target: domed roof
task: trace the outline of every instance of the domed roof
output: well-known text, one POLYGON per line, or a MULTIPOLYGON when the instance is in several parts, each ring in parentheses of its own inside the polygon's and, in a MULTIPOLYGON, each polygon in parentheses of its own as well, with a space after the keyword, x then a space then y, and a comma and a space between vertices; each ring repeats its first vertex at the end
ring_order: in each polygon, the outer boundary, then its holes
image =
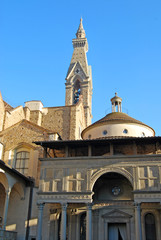
POLYGON ((135 119, 131 117, 127 114, 122 112, 122 107, 121 105, 122 99, 116 95, 118 94, 116 92, 114 97, 111 99, 112 105, 112 113, 107 114, 107 115, 91 125, 84 129, 82 133, 82 138, 85 139, 89 138, 112 137, 125 137, 123 136, 134 137, 153 136, 155 135, 155 131, 150 127, 142 122, 135 119))
POLYGON ((147 126, 146 124, 142 123, 142 122, 135 119, 129 116, 128 114, 120 112, 114 112, 107 114, 107 115, 93 124, 91 125, 95 125, 101 123, 109 123, 107 122, 112 123, 135 123, 142 124, 147 126))

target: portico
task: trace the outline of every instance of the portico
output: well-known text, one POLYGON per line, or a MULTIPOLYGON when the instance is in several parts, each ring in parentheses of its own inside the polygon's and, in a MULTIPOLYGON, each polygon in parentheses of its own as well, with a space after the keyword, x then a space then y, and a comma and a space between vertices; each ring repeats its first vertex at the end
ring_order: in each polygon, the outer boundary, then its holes
MULTIPOLYGON (((50 206, 52 206, 52 207, 49 212, 55 213, 58 217, 55 222, 55 226, 57 226, 57 232, 53 233, 53 238, 50 239, 55 239, 54 236, 57 236, 57 240, 60 237, 61 240, 66 240, 67 236, 71 235, 72 240, 73 236, 71 232, 71 229, 67 229, 71 223, 67 222, 67 215, 70 221, 75 215, 77 219, 77 222, 75 226, 70 226, 75 228, 78 223, 78 217, 80 213, 81 212, 85 213, 87 217, 86 220, 86 239, 91 240, 92 238, 92 205, 90 202, 86 203, 82 203, 82 201, 72 202, 68 203, 64 201, 60 202, 62 203, 57 203, 55 204, 50 202, 50 206), (58 228, 59 223, 60 224, 60 228, 58 228), (60 223, 57 222, 61 221, 60 222, 60 223)), ((37 203, 39 212, 38 219, 38 228, 37 234, 38 238, 36 239, 41 240, 42 238, 42 229, 43 215, 43 211, 45 204, 49 204, 48 200, 47 202, 41 202, 37 203)), ((79 237, 76 239, 80 239, 80 236, 79 237)), ((79 233, 80 235, 80 230, 79 229, 79 233)))
MULTIPOLYGON (((29 195, 29 190, 33 185, 33 181, 30 179, 24 176, 17 171, 7 166, 4 162, 0 160, 0 200, 1 204, 0 209, 0 237, 3 239, 11 239, 16 240, 17 238, 17 231, 19 230, 20 226, 18 222, 14 221, 14 225, 12 223, 14 216, 14 215, 22 213, 19 209, 23 203, 24 207, 25 211, 23 211, 24 215, 20 215, 21 221, 29 220, 28 218, 27 220, 28 206, 28 200, 27 202, 29 195)), ((23 227, 25 228, 20 231, 25 231, 26 233, 26 237, 29 236, 27 232, 28 228, 23 227)))
MULTIPOLYGON (((140 139, 136 138, 128 139, 114 139, 69 141, 35 142, 42 145, 50 155, 47 154, 46 157, 41 159, 41 175, 38 196, 39 219, 38 236, 43 239, 43 232, 41 226, 44 219, 42 212, 43 206, 48 206, 49 212, 48 218, 49 222, 49 240, 65 240, 66 238, 72 240, 111 240, 111 234, 115 233, 118 239, 142 240, 146 240, 147 231, 145 226, 147 226, 146 219, 152 219, 151 222, 155 224, 160 214, 159 200, 161 195, 157 182, 160 177, 159 173, 160 163, 160 155, 156 154, 137 154, 138 148, 140 152, 143 145, 145 150, 147 144, 149 144, 152 138, 143 138, 140 145, 140 139), (117 155, 115 149, 121 149, 125 153, 131 149, 131 155, 117 155), (68 154, 58 155, 64 152, 68 149, 68 154), (52 150, 56 155, 52 158, 52 150), (77 149, 77 155, 72 151, 77 149), (151 206, 150 212, 147 206, 151 206), (87 148, 87 152, 83 150, 87 148), (96 156, 96 152, 100 154, 96 156), (113 148, 112 152, 109 150, 113 148), (71 157, 71 150, 73 155, 71 157)), ((156 240, 159 240, 159 229, 156 233, 156 240)), ((153 143, 159 140, 158 138, 153 138, 153 143)))

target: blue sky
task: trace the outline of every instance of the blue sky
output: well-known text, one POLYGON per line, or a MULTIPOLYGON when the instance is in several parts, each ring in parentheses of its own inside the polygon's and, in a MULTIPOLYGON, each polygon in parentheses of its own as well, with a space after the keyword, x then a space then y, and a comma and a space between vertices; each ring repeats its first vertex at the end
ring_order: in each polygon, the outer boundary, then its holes
POLYGON ((26 1, 22 0, 1 0, 0 5, 0 88, 4 100, 14 107, 20 105, 24 105, 24 101, 35 100, 41 100, 45 107, 65 105, 65 78, 69 65, 73 51, 72 42, 78 27, 81 15, 83 19, 83 24, 89 44, 88 63, 92 66, 93 84, 93 122, 99 119, 111 111, 111 105, 110 100, 116 91, 123 100, 123 111, 127 113, 131 116, 149 125, 155 129, 157 135, 161 135, 161 34, 161 0, 107 0, 93 1, 89 0, 75 1, 31 0, 26 1))

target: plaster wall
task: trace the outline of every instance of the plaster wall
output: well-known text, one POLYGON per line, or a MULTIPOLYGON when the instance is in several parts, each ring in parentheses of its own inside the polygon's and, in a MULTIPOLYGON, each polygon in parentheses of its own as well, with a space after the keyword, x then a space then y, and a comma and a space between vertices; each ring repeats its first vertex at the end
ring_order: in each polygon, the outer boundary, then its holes
POLYGON ((32 111, 33 110, 37 110, 42 111, 43 105, 41 101, 27 101, 29 102, 25 102, 25 107, 27 107, 32 111))
POLYGON ((98 126, 91 128, 84 132, 83 137, 83 139, 87 139, 91 138, 92 139, 106 137, 120 136, 125 137, 147 137, 154 136, 154 131, 150 128, 137 124, 132 124, 128 123, 124 124, 123 123, 121 124, 106 124, 98 126), (127 133, 124 133, 125 128, 127 131, 127 133), (106 135, 105 133, 104 135, 104 131, 107 131, 106 135))
POLYGON ((17 233, 17 240, 24 240, 25 238, 26 228, 26 224, 28 211, 29 193, 29 188, 26 188, 25 195, 25 197, 23 198, 19 195, 17 191, 13 188, 10 195, 9 205, 7 219, 7 223, 6 230, 12 231, 16 231, 17 233))

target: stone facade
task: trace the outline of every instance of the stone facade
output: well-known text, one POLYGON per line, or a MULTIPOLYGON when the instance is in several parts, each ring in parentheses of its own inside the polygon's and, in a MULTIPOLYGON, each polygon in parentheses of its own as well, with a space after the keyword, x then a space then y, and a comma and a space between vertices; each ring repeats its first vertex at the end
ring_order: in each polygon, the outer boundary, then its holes
POLYGON ((1 115, 1 120, 4 119, 1 122, 1 126, 0 126, 2 130, 0 134, 2 135, 4 130, 11 128, 11 127, 14 128, 15 124, 16 124, 24 120, 26 120, 32 123, 45 129, 49 132, 58 133, 64 140, 75 139, 80 139, 81 136, 76 132, 76 128, 80 129, 78 128, 80 127, 82 131, 86 126, 85 115, 82 100, 80 96, 80 100, 77 104, 69 106, 62 107, 58 107, 42 108, 42 110, 30 110, 29 108, 20 106, 10 111, 6 111, 2 109, 4 105, 1 101, 2 108, 1 115))
MULTIPOLYGON (((160 228, 161 222, 160 218, 161 180, 161 156, 160 152, 161 148, 161 138, 152 137, 152 138, 111 139, 52 142, 37 142, 37 144, 56 152, 59 148, 59 154, 53 158, 47 157, 41 159, 41 174, 38 194, 39 198, 38 202, 44 204, 52 209, 48 215, 44 215, 49 219, 53 219, 49 230, 55 234, 50 239, 57 240, 60 233, 56 227, 58 223, 63 203, 67 205, 66 212, 68 221, 66 226, 69 239, 84 239, 81 230, 83 226, 81 222, 82 216, 86 215, 86 239, 101 240, 114 239, 110 237, 110 233, 115 225, 118 229, 123 227, 125 236, 121 239, 142 240, 147 240, 146 223, 146 215, 150 214, 155 217, 156 225, 156 238, 150 238, 160 240, 160 228), (88 232, 88 205, 91 204, 91 216, 92 228, 90 232, 90 237, 87 236, 88 232), (72 232, 69 231, 72 227, 72 232)), ((46 231, 42 230, 42 234, 46 234, 46 231)))
MULTIPOLYGON (((34 188, 32 188, 32 194, 27 186, 22 199, 16 192, 18 190, 14 187, 12 190, 12 194, 9 194, 7 199, 8 185, 12 185, 7 177, 7 173, 0 167, 0 198, 2 203, 0 209, 0 227, 6 231, 4 235, 8 236, 8 240, 17 234, 17 240, 30 239, 36 239, 37 232, 38 210, 37 206, 38 198, 37 192, 39 184, 41 163, 39 157, 43 158, 44 153, 42 148, 36 145, 32 142, 37 141, 65 140, 80 140, 82 130, 86 128, 91 122, 91 95, 92 83, 90 67, 88 65, 86 55, 87 49, 87 39, 84 37, 82 44, 85 44, 86 46, 74 47, 73 56, 68 70, 67 85, 70 85, 70 93, 68 87, 66 89, 66 102, 65 106, 51 107, 44 107, 42 101, 31 101, 25 102, 25 106, 19 106, 14 108, 4 101, 0 92, 0 158, 6 167, 14 170, 15 177, 20 175, 28 177, 34 181, 34 188), (76 96, 74 91, 79 89, 80 87, 82 93, 76 96), (26 228, 27 218, 30 218, 30 222, 26 228), (78 78, 81 83, 79 86, 78 82, 78 78), (7 230, 11 231, 10 232, 9 236, 7 230), (17 202, 19 206, 15 207, 17 202)), ((79 43, 83 34, 79 34, 75 42, 79 43)), ((48 155, 54 156, 60 152, 54 153, 49 151, 48 155)), ((24 181, 20 178, 20 184, 24 181)), ((46 211, 48 211, 48 207, 45 207, 46 211)), ((44 224, 47 230, 48 226, 44 224)), ((57 171, 56 175, 60 175, 57 171)))
POLYGON ((44 107, 41 101, 27 101, 24 106, 13 107, 6 103, 0 94, 0 216, 0 239, 7 240, 15 239, 20 240, 119 240, 160 240, 161 212, 161 137, 155 137, 155 132, 152 128, 121 112, 121 98, 116 95, 111 99, 113 112, 107 115, 102 119, 91 125, 92 79, 91 68, 88 64, 86 54, 88 50, 88 45, 81 19, 80 24, 73 43, 74 50, 66 78, 66 101, 65 106, 55 107, 44 107))

